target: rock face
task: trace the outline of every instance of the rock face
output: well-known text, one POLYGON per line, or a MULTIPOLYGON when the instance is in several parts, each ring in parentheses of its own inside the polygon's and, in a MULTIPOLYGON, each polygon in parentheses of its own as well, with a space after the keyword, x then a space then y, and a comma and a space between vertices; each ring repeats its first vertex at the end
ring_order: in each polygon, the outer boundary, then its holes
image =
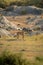
MULTIPOLYGON (((22 24, 30 25, 30 26, 33 31, 33 29, 37 32, 33 32, 32 34, 36 34, 38 32, 39 33, 43 33, 43 18, 39 17, 41 16, 39 15, 43 13, 43 9, 35 7, 36 6, 18 6, 20 7, 16 6, 11 6, 9 7, 4 10, 0 9, 0 13, 4 14, 2 15, 4 16, 0 16, 0 36, 1 34, 5 35, 3 34, 11 36, 13 35, 8 31, 12 30, 16 30, 20 29, 21 30, 20 26, 19 28, 16 24, 14 24, 8 20, 7 19, 5 16, 12 16, 16 18, 16 16, 20 16, 26 14, 26 15, 29 14, 27 15, 31 14, 35 16, 33 18, 29 17, 28 17, 23 21, 26 21, 22 24), (39 29, 40 27, 40 31, 39 29), (32 26, 33 26, 33 27, 32 28, 32 26), (36 29, 37 29, 37 30, 36 31, 36 29), (3 33, 2 34, 2 32, 3 32, 3 33)), ((17 20, 17 21, 21 20, 19 21, 23 20, 19 17, 17 20)), ((15 20, 17 19, 13 19, 15 20)), ((25 28, 27 28, 26 26, 25 28)), ((21 23, 22 23, 23 22, 21 22, 21 23)))
POLYGON ((5 29, 9 28, 16 29, 18 28, 17 25, 13 24, 13 23, 7 20, 5 16, 1 16, 0 19, 0 28, 4 28, 5 29))
POLYGON ((35 7, 36 6, 16 6, 12 5, 14 6, 9 6, 9 7, 2 11, 0 11, 0 13, 4 14, 2 15, 6 15, 9 16, 7 15, 11 16, 14 15, 12 16, 22 15, 26 13, 26 14, 30 14, 39 15, 42 13, 43 13, 43 9, 35 7))
POLYGON ((12 36, 12 33, 11 35, 10 30, 17 30, 18 29, 17 25, 14 24, 7 20, 5 16, 0 16, 0 35, 12 36))
POLYGON ((8 32, 8 31, 4 29, 0 29, 0 35, 3 36, 13 36, 9 33, 11 32, 8 32))

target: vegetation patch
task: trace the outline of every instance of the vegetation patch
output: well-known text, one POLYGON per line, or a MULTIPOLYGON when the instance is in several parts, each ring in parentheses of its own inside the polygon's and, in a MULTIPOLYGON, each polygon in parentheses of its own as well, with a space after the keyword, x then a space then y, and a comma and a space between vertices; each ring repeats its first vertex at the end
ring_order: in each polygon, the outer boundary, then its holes
POLYGON ((38 1, 34 0, 0 0, 0 7, 5 8, 11 5, 13 5, 24 6, 25 4, 25 6, 29 5, 33 5, 43 8, 43 0, 36 0, 38 1))
POLYGON ((6 53, 5 53, 1 55, 0 58, 0 65, 43 65, 43 57, 35 57, 35 58, 34 62, 32 62, 24 58, 23 57, 21 53, 14 54, 14 55, 6 53), (37 61, 38 61, 38 62, 37 63, 37 61))
POLYGON ((27 14, 26 10, 22 10, 21 13, 22 14, 24 15, 27 14))

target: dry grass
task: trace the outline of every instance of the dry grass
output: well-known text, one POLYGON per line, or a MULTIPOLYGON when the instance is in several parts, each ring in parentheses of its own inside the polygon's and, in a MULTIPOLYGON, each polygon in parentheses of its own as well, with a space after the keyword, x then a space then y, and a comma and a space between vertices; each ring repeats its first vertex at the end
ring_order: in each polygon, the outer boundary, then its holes
POLYGON ((25 39, 23 41, 22 38, 18 39, 18 40, 15 38, 11 37, 7 38, 8 37, 4 38, 1 38, 0 41, 0 54, 4 51, 9 51, 9 53, 19 53, 19 52, 23 53, 24 56, 23 57, 31 58, 31 59, 37 56, 41 56, 39 55, 43 56, 43 34, 39 35, 29 37, 31 36, 25 36, 25 39))

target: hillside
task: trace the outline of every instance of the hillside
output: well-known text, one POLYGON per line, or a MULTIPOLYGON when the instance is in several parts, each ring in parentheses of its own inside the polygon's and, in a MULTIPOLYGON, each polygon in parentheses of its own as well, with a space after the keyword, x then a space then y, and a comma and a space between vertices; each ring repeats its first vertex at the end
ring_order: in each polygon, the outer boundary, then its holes
MULTIPOLYGON (((23 54, 23 59, 25 57, 26 58, 32 61, 32 62, 36 60, 34 59, 39 56, 41 57, 42 56, 43 58, 43 8, 39 8, 34 6, 17 6, 11 5, 13 6, 10 6, 5 9, 0 8, 0 56, 4 51, 4 53, 7 52, 12 54, 16 53, 20 53, 23 54), (17 38, 17 34, 18 30, 20 34, 19 37, 20 38, 17 38), (24 34, 24 40, 20 32, 22 31, 24 34)), ((39 63, 41 65, 42 64, 43 65, 42 60, 40 61, 42 62, 38 61, 36 62, 39 63)), ((32 64, 34 65, 34 63, 32 64)))
MULTIPOLYGON (((36 6, 11 6, 7 8, 3 10, 4 9, 0 9, 0 14, 4 14, 2 15, 4 16, 0 17, 0 26, 3 30, 3 28, 9 32, 11 31, 11 30, 15 30, 19 28, 22 29, 20 28, 24 28, 31 29, 32 30, 31 35, 43 33, 43 9, 35 7, 36 6), (19 23, 20 26, 18 26, 19 23), (10 31, 9 31, 9 30, 10 30, 10 31)), ((29 35, 29 32, 28 33, 29 35)))

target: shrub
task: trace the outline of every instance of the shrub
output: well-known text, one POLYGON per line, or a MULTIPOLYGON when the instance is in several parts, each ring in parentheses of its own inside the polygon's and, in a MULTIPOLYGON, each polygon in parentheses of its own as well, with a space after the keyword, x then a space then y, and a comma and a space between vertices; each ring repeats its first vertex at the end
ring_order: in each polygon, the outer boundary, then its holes
POLYGON ((21 13, 21 14, 25 15, 27 13, 26 10, 22 10, 21 13))
POLYGON ((0 57, 0 65, 28 65, 28 63, 26 59, 23 59, 21 55, 19 54, 12 55, 4 54, 1 56, 0 57))
POLYGON ((40 30, 40 27, 38 26, 34 28, 35 31, 40 30))
POLYGON ((43 61, 43 57, 36 57, 36 60, 39 61, 43 61))

